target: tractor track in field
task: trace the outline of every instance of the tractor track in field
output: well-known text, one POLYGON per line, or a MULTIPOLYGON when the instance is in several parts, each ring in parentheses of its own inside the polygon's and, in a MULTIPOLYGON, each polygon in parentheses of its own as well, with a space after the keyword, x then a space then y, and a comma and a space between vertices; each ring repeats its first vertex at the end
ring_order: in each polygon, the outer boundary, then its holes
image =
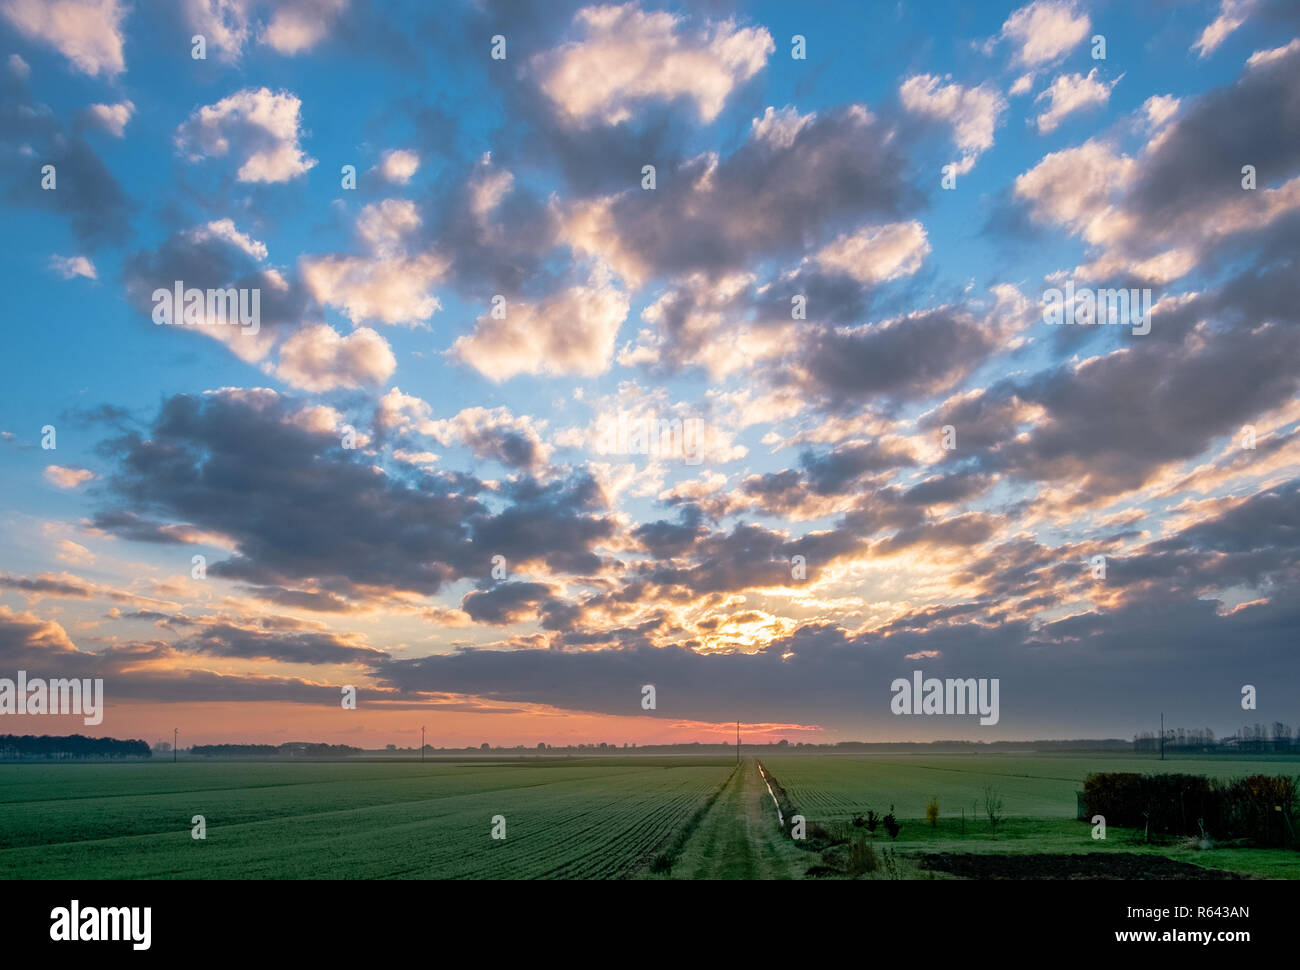
POLYGON ((716 880, 791 879, 803 875, 802 852, 790 843, 784 831, 773 816, 767 785, 755 761, 746 759, 731 775, 684 844, 671 872, 673 878, 716 880))

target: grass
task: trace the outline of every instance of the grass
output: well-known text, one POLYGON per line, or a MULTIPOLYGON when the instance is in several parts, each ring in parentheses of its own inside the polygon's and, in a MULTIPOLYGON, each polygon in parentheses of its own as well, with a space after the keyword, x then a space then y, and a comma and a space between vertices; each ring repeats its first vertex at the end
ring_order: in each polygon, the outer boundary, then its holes
POLYGON ((891 847, 904 854, 939 852, 1016 854, 1114 852, 1160 855, 1183 862, 1273 878, 1300 878, 1300 852, 1274 849, 1217 849, 1206 851, 1175 845, 1144 845, 1138 832, 1110 826, 1105 840, 1092 839, 1092 825, 1075 820, 1077 794, 1087 773, 1098 771, 1178 772, 1228 778, 1256 773, 1292 775, 1300 771, 1300 758, 1279 756, 1248 760, 1226 757, 1168 759, 1162 763, 1149 756, 1090 754, 896 755, 766 755, 764 762, 811 824, 843 825, 872 808, 883 815, 893 804, 903 829, 895 842, 878 830, 875 847, 891 847), (994 787, 1004 803, 995 835, 984 811, 985 785, 994 787), (925 812, 932 797, 940 804, 937 824, 931 827, 925 812), (963 836, 961 812, 966 812, 963 836))
POLYGON ((617 878, 642 869, 718 788, 735 765, 704 761, 609 761, 599 763, 537 764, 177 764, 0 766, 0 877, 12 878, 617 878), (507 839, 491 840, 491 818, 499 813, 507 818, 507 839), (206 816, 207 840, 191 838, 192 816, 206 816))
MULTIPOLYGON (((774 806, 755 764, 700 757, 613 757, 452 761, 307 763, 226 762, 0 765, 0 878, 636 878, 783 879, 838 874, 818 853, 801 848, 778 826, 774 806), (507 840, 491 840, 491 818, 499 813, 507 818, 507 840), (207 840, 191 839, 192 816, 206 816, 207 840)), ((878 830, 874 850, 892 849, 895 865, 867 870, 862 878, 945 878, 917 869, 913 857, 921 853, 1136 853, 1275 878, 1300 878, 1300 852, 1243 848, 1200 850, 1182 844, 1140 845, 1139 833, 1111 827, 1105 841, 1091 839, 1091 824, 1075 821, 1075 793, 1092 770, 1175 771, 1223 777, 1298 773, 1300 759, 1155 759, 1111 754, 849 755, 765 754, 762 761, 809 824, 864 837, 850 822, 871 807, 883 815, 893 805, 902 827, 896 842, 878 830), (1003 819, 992 834, 981 803, 988 784, 1004 799, 1003 819), (930 799, 938 799, 939 816, 933 827, 925 817, 930 799)), ((836 847, 848 872, 851 843, 836 847)))

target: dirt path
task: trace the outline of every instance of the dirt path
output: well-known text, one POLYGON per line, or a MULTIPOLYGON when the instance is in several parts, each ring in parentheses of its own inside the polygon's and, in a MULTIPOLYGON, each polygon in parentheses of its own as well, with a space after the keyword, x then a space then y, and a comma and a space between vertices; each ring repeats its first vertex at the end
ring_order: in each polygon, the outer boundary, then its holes
POLYGON ((710 879, 784 879, 801 877, 810 862, 807 854, 788 843, 777 822, 775 808, 753 760, 746 760, 687 842, 673 871, 673 878, 710 879))

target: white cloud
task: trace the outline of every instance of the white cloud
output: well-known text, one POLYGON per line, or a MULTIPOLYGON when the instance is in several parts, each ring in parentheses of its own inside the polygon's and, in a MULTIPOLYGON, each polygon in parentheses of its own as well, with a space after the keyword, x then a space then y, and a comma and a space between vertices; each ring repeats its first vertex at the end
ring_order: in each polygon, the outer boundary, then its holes
POLYGON ((275 374, 291 385, 314 392, 381 384, 391 376, 397 366, 394 356, 386 340, 372 329, 362 328, 344 337, 326 324, 305 326, 286 341, 280 350, 280 362, 275 374))
POLYGON ((88 469, 54 465, 48 465, 44 471, 44 478, 60 489, 72 489, 95 478, 95 474, 88 469))
POLYGON ((420 158, 415 152, 403 149, 394 149, 385 152, 379 168, 381 174, 388 182, 405 185, 415 173, 420 163, 420 158))
POLYGON ((1028 67, 1055 61, 1088 37, 1091 24, 1087 13, 1079 11, 1073 0, 1037 0, 1013 12, 1003 24, 1001 36, 1017 45, 1014 62, 1028 67))
POLYGON ((253 33, 255 8, 269 8, 270 18, 260 35, 259 41, 280 53, 291 56, 309 50, 327 36, 348 4, 348 0, 275 0, 271 3, 254 0, 184 0, 183 11, 190 31, 204 36, 207 46, 216 51, 219 58, 228 63, 238 60, 253 33))
POLYGON ((913 274, 920 268, 930 248, 924 228, 920 222, 914 220, 880 226, 867 226, 854 233, 842 235, 819 251, 813 259, 822 268, 847 274, 862 283, 878 283, 913 274))
POLYGON ((617 124, 631 117, 633 105, 640 100, 693 99, 699 118, 707 123, 717 117, 733 89, 757 74, 775 48, 771 35, 762 27, 741 28, 732 20, 709 24, 695 33, 684 30, 682 17, 663 11, 643 12, 633 3, 581 8, 573 18, 584 38, 532 58, 532 66, 541 78, 541 88, 568 122, 617 124))
POLYGON ((1180 106, 1180 99, 1170 95, 1150 96, 1142 106, 1143 113, 1152 129, 1160 128, 1173 118, 1180 106))
POLYGON ((1067 225, 1089 242, 1102 243, 1120 229, 1114 201, 1132 182, 1136 175, 1137 163, 1127 156, 1117 156, 1109 146, 1096 140, 1090 140, 1082 145, 1048 154, 1031 170, 1017 177, 1014 190, 1016 197, 1029 201, 1033 218, 1067 225))
POLYGON ((1029 93, 1032 88, 1034 77, 1034 73, 1027 73, 1018 77, 1009 90, 1010 95, 1017 96, 1029 93))
POLYGON ((513 467, 537 467, 548 463, 550 455, 549 448, 544 444, 532 417, 525 415, 515 416, 505 407, 490 408, 473 407, 461 411, 449 419, 428 422, 425 430, 442 445, 460 444, 471 449, 477 458, 485 460, 497 460, 513 467))
POLYGON ((1040 93, 1035 99, 1036 103, 1046 98, 1049 102, 1047 109, 1037 116, 1036 121, 1039 132, 1044 134, 1055 130, 1063 119, 1071 113, 1096 105, 1104 105, 1108 102, 1111 91, 1118 80, 1109 83, 1097 80, 1098 68, 1093 68, 1087 76, 1078 73, 1058 75, 1049 87, 1040 93))
POLYGON ((201 35, 208 49, 214 51, 219 59, 228 62, 238 59, 250 34, 250 11, 253 5, 252 0, 184 0, 182 10, 191 33, 201 35))
POLYGON ((126 9, 116 0, 0 0, 0 12, 16 30, 30 40, 47 44, 58 50, 81 72, 93 76, 101 74, 113 77, 125 70, 121 25, 126 9))
POLYGON ((86 110, 88 116, 92 122, 113 136, 120 138, 124 136, 125 127, 134 113, 135 107, 131 100, 114 104, 91 104, 86 110))
POLYGON ((1296 38, 1286 45, 1281 47, 1257 51, 1250 56, 1247 62, 1248 68, 1253 69, 1289 56, 1300 49, 1300 38, 1296 38))
POLYGON ((771 106, 767 106, 762 118, 756 118, 751 121, 751 140, 756 141, 765 141, 777 148, 789 148, 803 128, 816 117, 815 112, 802 116, 795 108, 788 106, 778 111, 771 106))
POLYGON ((176 143, 193 160, 209 157, 222 157, 232 152, 243 159, 237 174, 239 181, 261 183, 285 182, 307 172, 316 164, 316 160, 305 156, 299 144, 301 100, 289 92, 274 93, 264 87, 259 89, 243 89, 214 104, 197 109, 177 130, 176 143))
POLYGON ((82 256, 64 257, 56 255, 51 258, 49 267, 65 279, 71 279, 79 276, 94 280, 97 279, 97 271, 92 261, 86 257, 82 256))
POLYGON ((30 67, 27 63, 20 55, 14 53, 9 55, 7 63, 10 73, 15 77, 21 80, 27 79, 30 75, 30 67))
POLYGON ((508 302, 505 319, 495 319, 489 314, 479 317, 471 334, 458 338, 450 352, 495 382, 521 374, 571 374, 594 376, 608 369, 618 329, 629 311, 628 296, 611 283, 607 272, 597 272, 587 285, 572 287, 536 303, 508 302))
POLYGON ((1256 7, 1256 0, 1221 0, 1219 13, 1215 20, 1208 24, 1193 44, 1191 49, 1197 51, 1201 58, 1207 57, 1224 42, 1228 36, 1244 24, 1256 7))
POLYGON ((391 199, 365 206, 358 218, 357 227, 359 237, 369 252, 362 256, 336 254, 318 257, 305 257, 301 260, 302 280, 318 302, 340 308, 354 324, 373 319, 388 324, 417 324, 426 320, 441 308, 441 303, 429 290, 442 279, 448 267, 447 261, 435 252, 409 252, 406 245, 407 238, 421 225, 418 211, 411 201, 391 199))
POLYGON ((994 131, 1007 104, 997 90, 984 84, 971 89, 956 83, 944 84, 942 78, 927 74, 909 77, 900 88, 901 101, 906 110, 952 124, 954 142, 963 153, 962 170, 968 171, 982 152, 994 144, 994 131))
POLYGON ((238 230, 231 218, 223 218, 186 230, 185 236, 193 242, 200 243, 215 239, 221 240, 232 245, 258 260, 266 259, 268 252, 267 247, 261 242, 238 230))
POLYGON ((327 36, 340 14, 347 6, 348 0, 280 0, 260 40, 281 54, 293 55, 309 50, 327 36))

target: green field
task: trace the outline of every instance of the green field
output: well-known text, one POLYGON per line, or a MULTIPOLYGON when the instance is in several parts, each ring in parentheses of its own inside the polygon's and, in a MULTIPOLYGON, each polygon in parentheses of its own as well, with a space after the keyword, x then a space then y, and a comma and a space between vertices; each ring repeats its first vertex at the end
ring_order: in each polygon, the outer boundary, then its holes
MULTIPOLYGON (((212 762, 89 764, 0 765, 0 878, 803 878, 820 858, 783 835, 756 763, 694 757, 610 757, 465 761, 432 763, 364 761, 331 763, 212 762), (191 838, 191 818, 205 816, 207 839, 191 838), (506 839, 491 839, 493 816, 506 818, 506 839)), ((1040 853, 1133 853, 1159 855, 1203 866, 1278 878, 1300 878, 1300 852, 1282 850, 1155 847, 1135 844, 1132 833, 1112 828, 1104 842, 1091 839, 1091 827, 1075 820, 1075 795, 1087 773, 1103 770, 1174 771, 1230 777, 1253 773, 1297 774, 1297 758, 1166 760, 1105 754, 851 755, 782 754, 760 759, 811 824, 843 826, 870 807, 883 814, 893 805, 903 827, 895 843, 878 834, 876 842, 901 856, 903 877, 935 877, 907 860, 922 852, 1024 855, 1040 853), (987 784, 1004 799, 1006 819, 993 834, 980 805, 987 784), (940 803, 940 824, 932 829, 922 818, 932 796, 940 803)))

